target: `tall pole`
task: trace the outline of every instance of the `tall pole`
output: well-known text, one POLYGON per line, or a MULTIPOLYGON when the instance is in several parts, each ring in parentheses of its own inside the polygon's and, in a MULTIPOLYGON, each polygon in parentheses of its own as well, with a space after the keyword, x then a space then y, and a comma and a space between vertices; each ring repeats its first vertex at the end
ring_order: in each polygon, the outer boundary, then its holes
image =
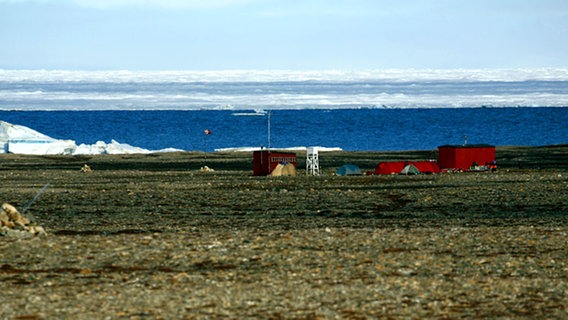
POLYGON ((204 166, 207 166, 207 144, 206 140, 207 134, 205 131, 203 137, 204 141, 204 166))
POLYGON ((203 138, 204 140, 204 165, 207 166, 207 136, 211 134, 211 131, 209 129, 205 129, 204 132, 203 138))
POLYGON ((271 112, 272 111, 268 110, 267 117, 267 125, 268 131, 267 129, 268 145, 268 150, 270 150, 271 146, 270 129, 271 131, 271 112))

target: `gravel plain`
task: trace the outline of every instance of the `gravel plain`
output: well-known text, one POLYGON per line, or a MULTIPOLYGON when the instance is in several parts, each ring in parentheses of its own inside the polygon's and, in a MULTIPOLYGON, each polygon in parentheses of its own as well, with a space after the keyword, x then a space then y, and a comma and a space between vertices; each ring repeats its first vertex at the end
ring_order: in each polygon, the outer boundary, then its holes
POLYGON ((301 169, 297 177, 252 177, 251 153, 212 153, 205 156, 198 152, 140 155, 58 156, 0 155, 0 199, 22 210, 43 186, 50 185, 25 212, 48 234, 27 239, 5 236, 0 238, 0 319, 388 319, 525 318, 568 319, 568 145, 544 147, 505 147, 497 148, 498 172, 439 174, 435 175, 338 177, 331 174, 342 164, 353 163, 370 172, 379 161, 437 158, 434 151, 380 152, 321 152, 322 177, 306 177, 301 169), (205 164, 216 171, 199 171, 205 164), (86 163, 93 171, 80 171, 86 163))

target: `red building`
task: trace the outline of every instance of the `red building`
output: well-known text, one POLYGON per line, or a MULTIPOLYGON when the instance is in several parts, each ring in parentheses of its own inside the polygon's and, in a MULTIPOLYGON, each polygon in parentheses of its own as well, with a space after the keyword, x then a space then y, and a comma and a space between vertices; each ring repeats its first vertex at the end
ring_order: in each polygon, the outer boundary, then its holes
POLYGON ((265 176, 270 174, 279 163, 291 163, 295 166, 297 166, 297 158, 295 153, 286 153, 263 150, 258 151, 253 151, 253 176, 265 176))
POLYGON ((495 146, 483 144, 479 144, 477 145, 446 145, 438 147, 438 164, 441 169, 450 169, 467 171, 474 167, 481 167, 486 166, 488 170, 496 168, 496 157, 495 146))

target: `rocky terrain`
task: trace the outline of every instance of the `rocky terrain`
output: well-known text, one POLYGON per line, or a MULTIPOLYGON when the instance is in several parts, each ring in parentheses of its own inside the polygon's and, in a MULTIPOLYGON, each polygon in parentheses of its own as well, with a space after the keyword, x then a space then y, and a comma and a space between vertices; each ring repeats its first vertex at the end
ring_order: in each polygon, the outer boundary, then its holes
POLYGON ((497 149, 498 172, 439 174, 435 175, 338 177, 331 174, 346 162, 359 165, 363 171, 371 171, 380 160, 436 159, 436 151, 380 152, 332 152, 319 154, 323 175, 308 178, 301 169, 297 177, 253 177, 250 153, 180 153, 133 155, 64 156, 25 156, 8 154, 0 155, 0 201, 22 210, 29 205, 25 217, 48 233, 31 237, 0 236, 0 319, 145 319, 256 318, 263 319, 480 318, 568 318, 568 150, 568 146, 542 147, 502 147, 497 149), (32 200, 47 183, 49 187, 30 205, 32 200), (215 170, 207 172, 199 170, 205 165, 215 170), (81 170, 85 164, 92 170, 81 170))

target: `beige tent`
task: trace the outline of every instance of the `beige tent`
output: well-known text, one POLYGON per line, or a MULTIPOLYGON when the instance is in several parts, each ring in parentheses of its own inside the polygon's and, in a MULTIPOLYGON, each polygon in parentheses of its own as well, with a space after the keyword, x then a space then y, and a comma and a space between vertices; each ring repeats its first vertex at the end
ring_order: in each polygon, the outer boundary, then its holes
POLYGON ((271 173, 270 175, 273 176, 296 176, 297 172, 296 171, 296 167, 291 163, 279 163, 271 173))

